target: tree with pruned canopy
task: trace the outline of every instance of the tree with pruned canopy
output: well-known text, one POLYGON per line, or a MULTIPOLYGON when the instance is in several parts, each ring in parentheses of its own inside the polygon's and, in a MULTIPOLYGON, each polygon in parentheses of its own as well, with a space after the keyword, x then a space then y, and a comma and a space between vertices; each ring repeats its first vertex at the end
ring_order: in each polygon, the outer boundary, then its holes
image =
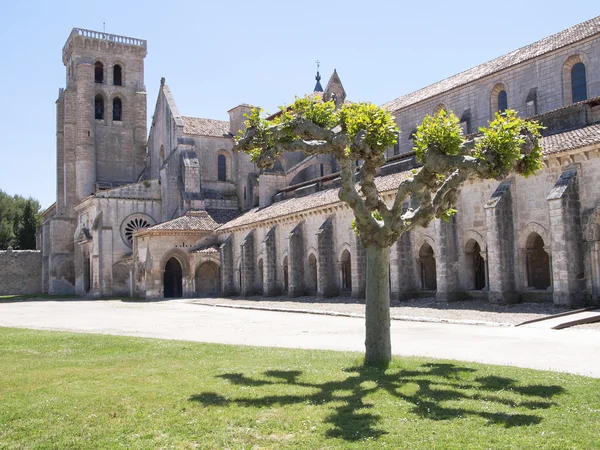
POLYGON ((457 116, 442 110, 433 116, 427 116, 417 130, 414 141, 416 156, 422 166, 408 174, 398 186, 393 204, 385 204, 375 186, 376 170, 385 163, 385 150, 397 143, 398 129, 390 112, 368 103, 345 104, 337 110, 334 103, 307 97, 297 99, 291 106, 283 107, 278 115, 268 120, 263 117, 259 108, 255 109, 248 115, 245 130, 238 135, 234 150, 247 152, 260 169, 272 167, 279 155, 286 151, 301 151, 308 155, 328 153, 335 156, 340 163, 342 184, 338 197, 348 204, 355 214, 354 227, 367 251, 365 364, 387 366, 391 359, 389 271, 390 248, 402 234, 416 227, 426 227, 435 217, 447 220, 453 215, 459 188, 468 179, 503 179, 511 173, 529 176, 541 167, 540 127, 537 123, 523 120, 513 111, 508 110, 495 116, 494 120, 473 139, 465 140, 457 116), (357 161, 360 175, 357 182, 357 161), (402 208, 408 199, 410 206, 402 208))

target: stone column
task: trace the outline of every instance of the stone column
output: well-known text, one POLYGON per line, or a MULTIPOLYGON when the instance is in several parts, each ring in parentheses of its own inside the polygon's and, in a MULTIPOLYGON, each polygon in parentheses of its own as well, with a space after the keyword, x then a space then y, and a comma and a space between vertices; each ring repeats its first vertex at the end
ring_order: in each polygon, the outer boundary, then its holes
POLYGON ((335 269, 334 249, 333 216, 329 216, 319 229, 317 233, 318 269, 317 279, 317 287, 318 295, 322 297, 331 297, 338 294, 338 288, 336 284, 335 269))
POLYGON ((486 212, 487 239, 488 251, 489 295, 489 301, 493 303, 514 303, 518 301, 518 295, 515 289, 514 254, 514 231, 512 205, 511 180, 507 180, 500 184, 484 207, 486 212))
POLYGON ((262 243, 264 255, 263 280, 263 296, 274 296, 280 293, 279 287, 277 283, 277 262, 276 239, 276 226, 273 226, 267 233, 262 243))
POLYGON ((248 296, 254 294, 254 282, 255 278, 254 273, 255 269, 254 246, 254 229, 248 233, 241 245, 242 260, 241 263, 241 275, 242 285, 240 294, 243 296, 248 296))
POLYGON ((551 248, 551 259, 553 290, 553 302, 558 305, 575 306, 582 305, 585 300, 585 285, 582 246, 582 236, 580 212, 579 189, 576 169, 570 169, 563 172, 547 198, 550 218, 551 248))
POLYGON ((233 235, 229 235, 220 247, 220 258, 221 284, 222 286, 221 295, 226 296, 231 296, 235 294, 235 288, 234 275, 235 271, 233 259, 233 235))
POLYGON ((305 294, 304 263, 305 258, 303 232, 304 224, 302 220, 290 233, 288 243, 289 247, 288 251, 289 277, 288 296, 293 297, 301 296, 305 294))
POLYGON ((458 300, 460 296, 458 291, 459 277, 458 239, 457 232, 456 216, 450 218, 449 223, 442 220, 436 220, 435 224, 437 249, 435 254, 436 262, 436 280, 437 284, 436 297, 437 301, 453 301, 458 300))

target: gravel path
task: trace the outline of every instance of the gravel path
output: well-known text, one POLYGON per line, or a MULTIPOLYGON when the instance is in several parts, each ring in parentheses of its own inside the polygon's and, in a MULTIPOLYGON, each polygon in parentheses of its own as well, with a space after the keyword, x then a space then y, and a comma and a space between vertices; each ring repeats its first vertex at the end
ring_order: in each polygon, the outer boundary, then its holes
MULTIPOLYGON (((548 303, 521 303, 510 305, 497 305, 481 300, 468 300, 456 302, 438 302, 433 298, 422 298, 399 302, 393 302, 391 308, 392 319, 417 321, 459 323, 504 326, 512 326, 526 321, 564 312, 567 310, 548 303)), ((339 297, 328 299, 304 296, 293 299, 286 297, 273 297, 265 298, 257 296, 246 298, 232 298, 192 299, 191 302, 205 305, 242 308, 259 308, 281 310, 302 311, 325 314, 334 314, 356 316, 364 316, 364 304, 358 299, 339 297)), ((600 331, 600 323, 580 326, 600 331)))

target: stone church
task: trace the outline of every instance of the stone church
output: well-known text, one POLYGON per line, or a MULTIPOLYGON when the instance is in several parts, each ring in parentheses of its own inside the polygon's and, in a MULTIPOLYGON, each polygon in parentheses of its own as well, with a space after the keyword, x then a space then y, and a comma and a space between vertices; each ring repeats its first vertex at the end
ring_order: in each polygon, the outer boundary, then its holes
MULTIPOLYGON (((144 62, 148 44, 143 40, 74 28, 62 51, 67 80, 57 99, 57 201, 45 212, 40 237, 43 291, 52 294, 78 294, 91 297, 130 296, 150 298, 255 295, 365 296, 365 250, 351 229, 352 211, 338 199, 339 165, 330 155, 306 156, 300 152, 287 152, 271 170, 259 172, 246 154, 232 152, 235 137, 252 106, 243 103, 229 110, 229 121, 182 116, 164 79, 161 83, 148 133, 144 62)), ((544 167, 534 177, 470 182, 461 189, 457 205, 458 213, 449 223, 437 221, 402 236, 392 248, 390 282, 393 300, 432 295, 441 300, 485 298, 492 302, 549 301, 562 305, 600 304, 600 17, 595 18, 382 105, 394 114, 400 130, 398 144, 388 150, 386 163, 381 169, 376 183, 385 201, 393 202, 395 188, 417 163, 412 148, 415 129, 425 116, 442 109, 456 113, 466 134, 474 134, 498 111, 513 108, 523 117, 536 119, 546 127, 543 132, 544 167)), ((350 101, 336 71, 323 90, 318 73, 313 95, 340 104, 350 101)))

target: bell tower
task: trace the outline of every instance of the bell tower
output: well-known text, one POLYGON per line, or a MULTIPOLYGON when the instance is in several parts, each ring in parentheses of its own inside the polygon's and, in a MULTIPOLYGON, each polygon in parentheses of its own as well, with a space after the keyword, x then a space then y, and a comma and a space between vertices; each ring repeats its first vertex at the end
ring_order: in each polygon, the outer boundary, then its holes
POLYGON ((98 185, 107 187, 136 182, 144 168, 147 129, 146 118, 146 91, 144 83, 144 59, 147 53, 147 42, 143 40, 82 29, 73 28, 62 51, 62 59, 66 69, 66 88, 60 89, 57 104, 57 216, 74 217, 73 207, 90 195, 94 194, 98 185))

